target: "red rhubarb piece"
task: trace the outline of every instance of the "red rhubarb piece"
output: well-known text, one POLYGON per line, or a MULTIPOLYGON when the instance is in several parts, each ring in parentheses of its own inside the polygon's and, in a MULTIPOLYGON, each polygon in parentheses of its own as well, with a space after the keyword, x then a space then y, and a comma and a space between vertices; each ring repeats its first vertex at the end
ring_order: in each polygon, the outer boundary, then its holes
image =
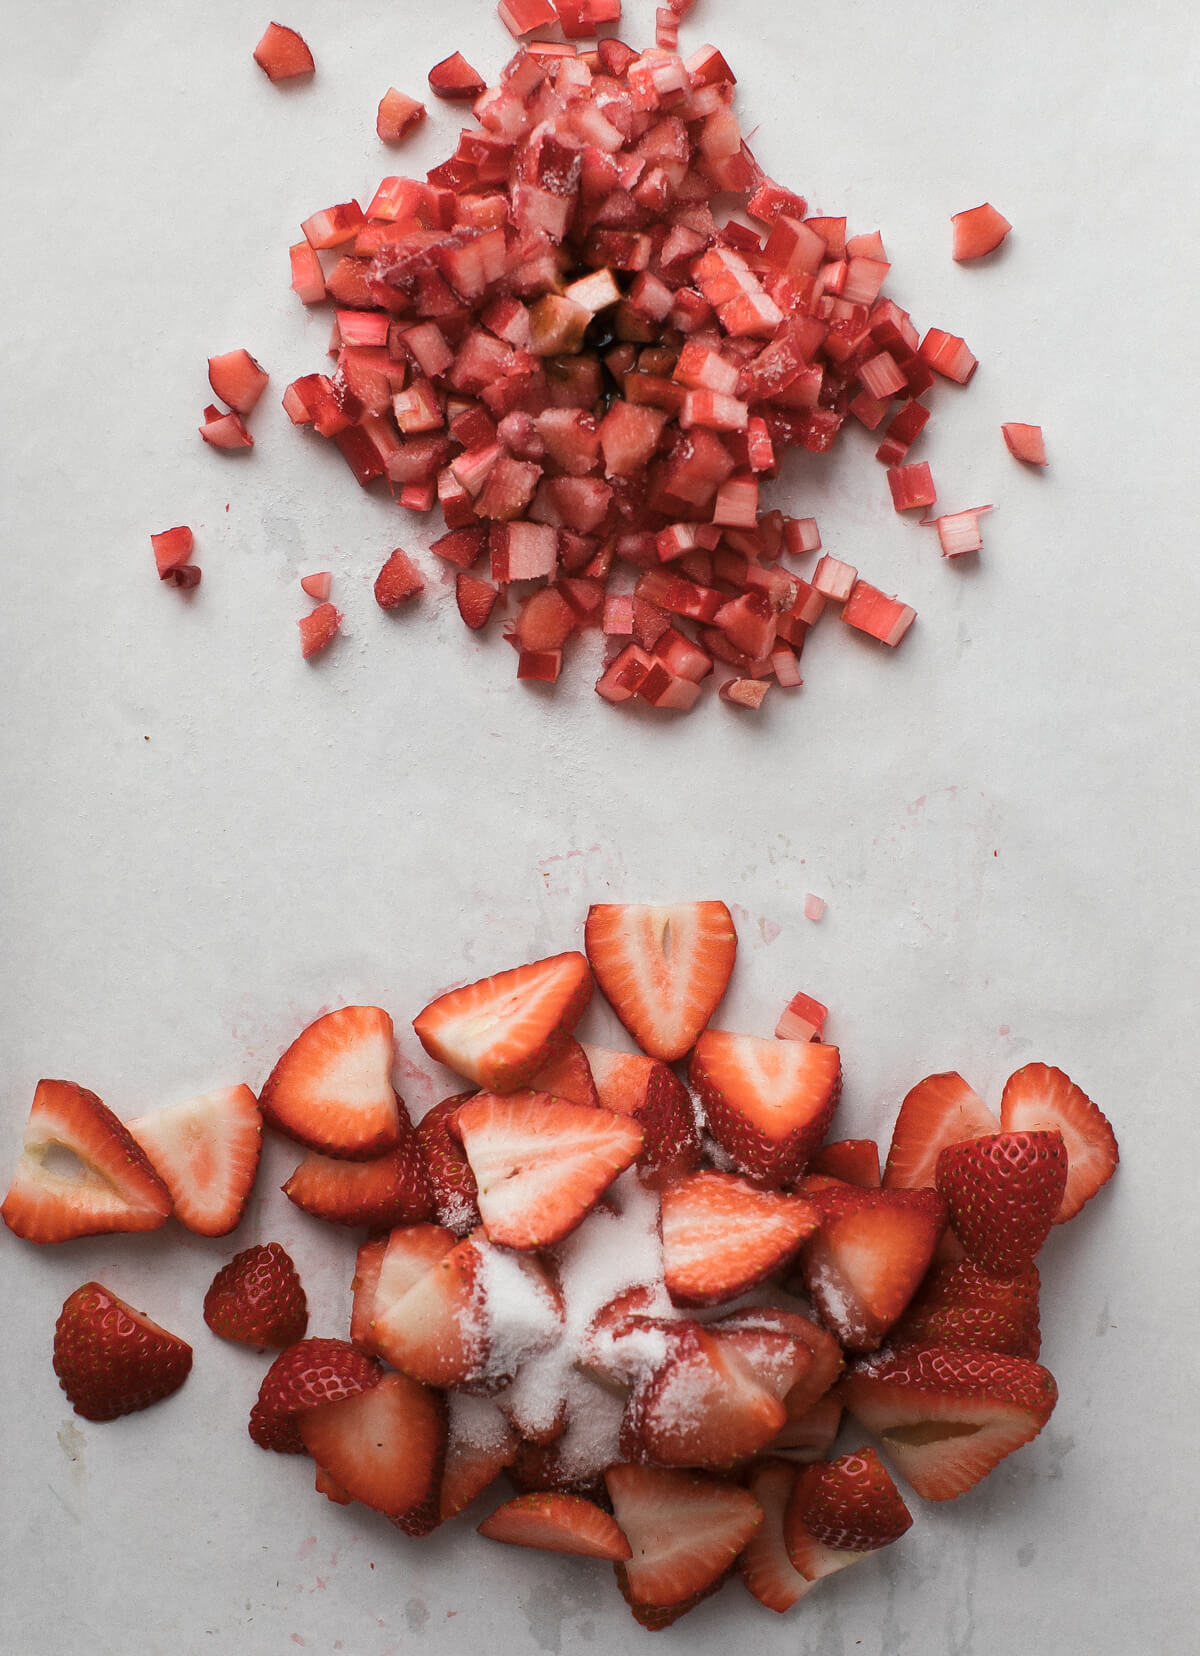
POLYGON ((377 114, 377 133, 381 141, 393 143, 402 141, 426 116, 426 109, 423 104, 395 88, 389 88, 380 102, 377 114))
POLYGON ((273 82, 305 76, 314 73, 315 63, 310 50, 302 37, 294 29, 271 21, 253 52, 254 59, 273 82))
POLYGON ((437 97, 449 100, 473 100, 485 91, 485 81, 457 51, 433 67, 428 74, 428 84, 437 97))
POLYGON ((1046 466, 1047 460, 1043 435, 1041 426, 1016 423, 1004 423, 1001 427, 1005 442, 1011 454, 1019 460, 1034 466, 1046 466))
POLYGON ((863 581, 857 581, 841 614, 841 618, 849 625, 893 647, 902 639, 916 617, 915 610, 863 581))
POLYGON ((1002 242, 1012 228, 1008 220, 988 202, 977 207, 952 215, 953 235, 953 259, 959 262, 982 257, 991 252, 1002 242))

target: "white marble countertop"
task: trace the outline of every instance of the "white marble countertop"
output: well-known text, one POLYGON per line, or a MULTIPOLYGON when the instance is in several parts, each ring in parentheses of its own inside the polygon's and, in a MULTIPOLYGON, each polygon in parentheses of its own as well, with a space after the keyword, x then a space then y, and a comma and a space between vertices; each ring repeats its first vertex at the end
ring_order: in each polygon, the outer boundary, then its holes
MULTIPOLYGON (((805 688, 747 717, 709 697, 684 721, 622 716, 595 698, 590 643, 551 693, 515 684, 509 647, 468 638, 436 578, 418 613, 385 617, 370 599, 375 570, 398 541, 420 557, 431 533, 353 483, 338 457, 292 431, 278 402, 287 380, 320 366, 328 325, 288 292, 287 247, 307 214, 451 152, 460 112, 439 104, 410 148, 385 152, 374 135, 374 105, 390 83, 421 96, 426 68, 455 48, 493 75, 510 45, 487 0, 286 8, 320 65, 311 86, 274 91, 249 58, 269 14, 235 0, 193 6, 50 0, 7 21, 4 303, 3 839, 0 1178, 5 1181, 38 1076, 73 1077, 127 1117, 235 1080, 257 1086, 301 1023, 338 1001, 378 1001, 395 1015, 413 1107, 440 1095, 408 1020, 443 984, 578 944, 588 901, 721 895, 737 908, 743 945, 726 1019, 764 1034, 797 987, 825 1000, 847 1072, 839 1131, 886 1138, 901 1095, 922 1074, 957 1066, 994 1105, 1009 1071, 1034 1058, 1068 1069, 1114 1121, 1124 1160, 1112 1187, 1043 1251, 1043 1353, 1062 1398, 1043 1436, 958 1503, 923 1508, 903 1544, 829 1582, 786 1619, 759 1609, 736 1583, 660 1639, 662 1648, 888 1656, 1169 1655, 1194 1648, 1190 1581, 1195 1523, 1196 1212, 1195 482, 1196 29, 1190 5, 1007 6, 699 0, 682 40, 719 44, 738 73, 741 120, 765 169, 859 231, 880 227, 894 266, 889 290, 918 320, 964 335, 983 365, 965 393, 943 386, 924 445, 947 510, 995 500, 980 558, 944 564, 929 532, 894 515, 869 445, 853 433, 834 463, 795 462, 777 498, 821 523, 827 549, 918 608, 919 622, 893 655, 826 623, 804 654, 805 688), (197 439, 209 355, 243 344, 272 372, 248 457, 210 454, 197 439), (298 575, 329 567, 346 634, 318 663, 300 660, 298 575), (989 198, 1017 228, 987 269, 951 262, 949 214, 989 198), (203 585, 188 599, 155 581, 148 534, 183 521, 194 526, 203 585), (1001 420, 1042 423, 1052 465, 1032 475, 1003 450, 1001 420), (828 900, 820 924, 802 918, 806 891, 828 900)), ((265 1361, 212 1339, 201 1320, 203 1288, 236 1246, 274 1237, 295 1254, 320 1333, 344 1332, 352 1250, 277 1193, 292 1153, 274 1141, 237 1237, 210 1244, 178 1230, 39 1250, 0 1234, 6 1542, 0 1550, 0 1649, 13 1656, 316 1652, 573 1653, 644 1646, 605 1568, 489 1546, 462 1522, 414 1545, 373 1515, 315 1497, 308 1462, 261 1455, 243 1429, 265 1361), (103 1427, 73 1417, 49 1366, 52 1325, 65 1294, 92 1275, 195 1343, 194 1374, 167 1404, 103 1427)), ((627 39, 651 38, 652 6, 629 0, 627 39)))

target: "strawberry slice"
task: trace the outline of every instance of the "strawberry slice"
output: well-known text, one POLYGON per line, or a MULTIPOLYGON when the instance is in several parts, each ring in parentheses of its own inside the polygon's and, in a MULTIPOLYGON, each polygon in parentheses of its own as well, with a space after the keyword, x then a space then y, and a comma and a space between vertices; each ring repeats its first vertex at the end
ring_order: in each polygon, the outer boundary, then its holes
POLYGON ((822 1320, 847 1350, 874 1350, 906 1308, 929 1265, 946 1222, 946 1204, 935 1191, 873 1190, 833 1182, 807 1191, 821 1218, 820 1229, 807 1245, 800 1264, 805 1287, 822 1320))
POLYGON ((445 1399, 401 1373, 387 1373, 373 1386, 352 1396, 324 1404, 299 1415, 299 1432, 306 1450, 323 1470, 352 1498, 396 1521, 414 1518, 439 1493, 446 1438, 445 1399))
POLYGON ((169 1190, 132 1134, 95 1094, 71 1082, 43 1079, 37 1085, 24 1135, 22 1151, 0 1213, 12 1233, 35 1243, 53 1243, 88 1235, 154 1230, 164 1224, 172 1209, 169 1190))
POLYGON ((308 1321, 307 1299, 293 1262, 281 1245, 273 1242, 243 1250, 217 1272, 204 1298, 203 1313, 206 1324, 220 1337, 259 1348, 291 1346, 305 1337, 308 1321))
MULTIPOLYGON (((789 1421, 800 1419, 827 1393, 842 1371, 844 1359, 840 1345, 833 1335, 802 1314, 775 1306, 751 1306, 724 1315, 708 1326, 721 1337, 727 1339, 739 1334, 742 1352, 753 1362, 755 1358, 754 1348, 747 1336, 757 1337, 760 1341, 765 1337, 785 1335, 789 1341, 804 1346, 808 1361, 800 1365, 790 1358, 797 1370, 784 1391, 780 1392, 789 1421)), ((777 1439, 778 1447, 788 1446, 777 1439)), ((787 1368, 780 1371, 786 1379, 787 1368)))
POLYGON ((1031 1265, 1050 1231, 1053 1219, 1061 1204, 1068 1176, 1067 1151, 1061 1132, 1053 1131, 1003 1132, 943 1148, 937 1163, 937 1185, 949 1205, 952 1226, 969 1259, 995 1275, 1007 1275, 1031 1265))
POLYGON ((1113 1176, 1119 1159, 1117 1142, 1110 1123, 1093 1102, 1062 1070, 1034 1062, 1014 1073, 1005 1084, 1001 1102, 1000 1123, 1004 1129, 1030 1131, 1056 1129, 1061 1132, 1066 1146, 1068 1170, 1067 1187, 1053 1221, 1060 1224, 1071 1218, 1113 1176))
POLYGON ((417 1126, 417 1135, 431 1184, 437 1221, 462 1237, 480 1223, 476 1199, 477 1189, 474 1175, 459 1142, 450 1131, 450 1121, 462 1104, 475 1095, 471 1092, 464 1092, 443 1100, 426 1113, 417 1126))
POLYGON ((999 1461, 1035 1437, 1048 1420, 1058 1396, 1053 1376, 1038 1364, 1019 1357, 942 1348, 914 1348, 863 1361, 848 1371, 841 1384, 845 1405, 880 1442, 883 1449, 915 1491, 926 1499, 940 1501, 955 1498, 978 1483, 999 1461))
POLYGON ((765 1447, 783 1426, 787 1413, 776 1395, 764 1385, 731 1340, 726 1340, 693 1322, 662 1326, 667 1359, 638 1380, 629 1396, 620 1429, 620 1451, 627 1460, 668 1466, 722 1470, 765 1447))
POLYGON ((946 1145, 996 1132, 1001 1125, 982 1099, 956 1071, 928 1076, 913 1087, 904 1098, 894 1128, 881 1183, 887 1188, 934 1188, 938 1155, 946 1145))
POLYGON ((916 1345, 982 1350, 1036 1360, 1040 1350, 1039 1303, 1040 1281, 1036 1266, 1031 1264, 1013 1275, 999 1277, 988 1274, 977 1265, 965 1260, 934 1264, 901 1319, 889 1332, 889 1345, 894 1348, 916 1345))
POLYGON ((390 1080, 393 1056, 393 1025, 389 1014, 374 1006, 347 1006, 317 1018, 301 1032, 280 1058, 260 1093, 259 1103, 268 1124, 315 1151, 328 1156, 369 1160, 396 1148, 400 1141, 400 1111, 390 1080))
POLYGON ((639 1047, 651 1056, 669 1062, 685 1056, 721 1001, 733 969, 738 939, 729 909, 723 902, 710 900, 670 905, 604 904, 590 907, 585 926, 585 950, 603 993, 639 1047))
POLYGON ((312 1216, 340 1225, 378 1227, 417 1223, 433 1214, 433 1194, 414 1128, 404 1119, 404 1141, 387 1155, 367 1161, 346 1161, 314 1153, 307 1154, 281 1189, 290 1200, 312 1216))
POLYGON ((378 1298, 373 1329, 374 1346, 389 1363, 425 1384, 443 1388, 479 1380, 485 1374, 488 1345, 485 1315, 484 1264, 481 1248, 473 1238, 467 1238, 450 1248, 388 1307, 378 1298))
POLYGON ((831 1142, 821 1147, 809 1162, 809 1171, 834 1177, 842 1181, 870 1188, 878 1188, 881 1182, 878 1147, 873 1139, 854 1139, 831 1142))
POLYGON ((616 1177, 634 1161, 643 1144, 642 1130, 633 1122, 610 1111, 568 1103, 545 1094, 526 1092, 502 1096, 483 1092, 459 1108, 454 1122, 477 1182, 479 1209, 489 1240, 515 1249, 537 1249, 557 1243, 577 1226, 616 1177))
POLYGON ((840 1055, 837 1047, 817 1042, 802 1043, 762 1038, 709 1029, 698 1038, 689 1064, 689 1077, 704 1106, 710 1132, 739 1168, 750 1177, 779 1188, 798 1178, 828 1131, 840 1091, 840 1055))
POLYGON ((449 1436, 440 1496, 439 1510, 442 1521, 448 1520, 473 1502, 492 1482, 502 1469, 512 1465, 520 1445, 518 1433, 488 1400, 453 1392, 449 1397, 450 1413, 449 1436))
POLYGON ((249 1435, 262 1449, 285 1453, 305 1453, 305 1447, 298 1428, 298 1418, 304 1411, 356 1394, 377 1384, 383 1372, 381 1365, 344 1340, 311 1338, 300 1341, 284 1350, 267 1371, 249 1418, 249 1435))
POLYGON ((89 1420, 106 1421, 146 1408, 179 1390, 193 1366, 191 1346, 127 1304, 96 1281, 88 1281, 66 1299, 55 1325, 52 1366, 76 1414, 89 1420))
POLYGON ((748 1590, 764 1606, 779 1613, 787 1611, 809 1591, 813 1583, 795 1568, 788 1553, 784 1536, 784 1515, 798 1476, 797 1468, 783 1460, 768 1458, 757 1462, 752 1468, 748 1483, 749 1490, 763 1510, 763 1523, 748 1542, 738 1560, 738 1569, 748 1590))
POLYGON ((359 1248, 352 1285, 353 1303, 350 1340, 362 1351, 379 1355, 374 1330, 375 1318, 396 1304, 432 1266, 455 1246, 455 1232, 441 1226, 428 1224, 407 1224, 397 1226, 386 1236, 365 1243, 359 1248))
POLYGON ((888 1472, 873 1449, 861 1448, 831 1461, 805 1467, 796 1480, 783 1518, 784 1542, 792 1565, 811 1582, 862 1559, 869 1553, 894 1542, 912 1526, 912 1517, 888 1472))
POLYGON ((478 1533, 492 1540, 562 1553, 617 1561, 631 1558, 631 1548, 615 1519, 592 1502, 574 1495, 547 1491, 522 1495, 504 1504, 477 1526, 478 1533))
POLYGON ((805 1198, 762 1190, 733 1175, 703 1170, 678 1180, 662 1192, 662 1225, 664 1278, 673 1302, 683 1305, 713 1304, 735 1297, 780 1266, 818 1226, 818 1212, 805 1198))
POLYGON ((580 1043, 570 1037, 558 1054, 531 1079, 530 1090, 550 1094, 563 1100, 598 1108, 603 1102, 599 1096, 587 1053, 580 1043))
POLYGON ((734 1561, 762 1523, 762 1509, 750 1493, 723 1479, 676 1470, 619 1464, 607 1469, 605 1479, 615 1518, 632 1549, 629 1561, 615 1565, 618 1582, 637 1620, 652 1629, 668 1625, 720 1586, 734 1561))
POLYGON ((695 1112, 690 1095, 673 1070, 664 1061, 646 1056, 587 1045, 583 1047, 593 1076, 600 1106, 632 1118, 641 1128, 645 1139, 636 1163, 643 1183, 658 1190, 692 1170, 700 1160, 701 1148, 695 1112))
POLYGON ((511 969, 440 996, 419 1013, 412 1026, 429 1054, 490 1092, 512 1092, 522 1087, 560 1052, 591 997, 592 976, 584 956, 574 951, 511 969))
POLYGON ((790 1398, 785 1400, 789 1418, 769 1448, 790 1460, 802 1462, 823 1461, 828 1458, 842 1423, 843 1405, 836 1393, 829 1393, 800 1412, 793 1412, 790 1398))
POLYGON ((128 1122, 128 1127, 169 1189, 173 1200, 175 1217, 190 1230, 212 1238, 232 1232, 242 1218, 256 1176, 262 1142, 262 1117, 251 1088, 240 1085, 215 1091, 128 1122))

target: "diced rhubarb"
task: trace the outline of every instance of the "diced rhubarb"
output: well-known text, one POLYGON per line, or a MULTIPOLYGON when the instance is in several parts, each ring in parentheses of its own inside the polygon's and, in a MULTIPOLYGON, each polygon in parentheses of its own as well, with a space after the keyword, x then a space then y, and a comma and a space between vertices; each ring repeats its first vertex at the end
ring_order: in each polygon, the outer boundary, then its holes
POLYGON ((211 404, 204 412, 204 424, 198 429, 205 442, 220 450, 235 451, 252 448, 254 440, 236 411, 223 412, 211 404))
POLYGON ((802 686, 803 680, 799 672, 795 651, 784 644, 777 644, 770 654, 770 661, 777 683, 783 688, 798 688, 802 686))
POLYGON ((392 86, 385 94, 378 107, 376 126, 380 141, 395 143, 402 141, 426 116, 427 112, 423 104, 392 86))
POLYGON ((816 520, 812 518, 785 518, 783 524, 784 549, 791 555, 805 555, 821 549, 821 535, 816 520))
POLYGON ((895 510, 899 512, 930 505, 936 502, 936 492, 929 464, 924 461, 887 469, 887 479, 895 510))
POLYGON ((953 235, 953 259, 960 262, 985 256, 999 246, 1013 226, 988 202, 977 207, 952 215, 953 235))
POLYGON ((319 603, 328 600, 331 589, 332 577, 331 572, 324 571, 304 576, 300 580, 300 584, 305 593, 319 603))
POLYGON ((253 52, 254 59, 273 82, 314 74, 315 64, 311 52, 304 40, 295 30, 271 21, 253 52))
POLYGON ((994 508, 990 505, 951 514, 945 514, 933 520, 924 520, 937 528, 942 555, 951 558, 982 550, 982 540, 978 520, 980 514, 994 508))
POLYGON ((268 383, 268 375, 250 354, 242 348, 208 359, 209 382, 214 393, 240 415, 249 415, 268 383))
POLYGON ((820 921, 824 914, 827 905, 824 899, 814 893, 807 893, 804 898, 803 907, 805 918, 814 923, 820 921))
POLYGON ((842 621, 892 647, 898 644, 916 618, 915 610, 863 581, 857 581, 841 613, 842 621))
POLYGON ((636 693, 654 664, 653 659, 637 644, 629 643, 605 669, 595 687, 596 691, 603 699, 616 703, 627 701, 636 693))
POLYGON ((515 581, 553 577, 557 562, 557 531, 550 526, 521 522, 493 526, 490 539, 491 574, 493 581, 503 584, 515 581))
POLYGON ((753 710, 760 708, 769 687, 769 682, 764 679, 733 678, 726 681, 720 687, 720 698, 734 705, 753 710))
POLYGON ((967 384, 979 363, 963 339, 932 327, 927 332, 920 345, 919 356, 929 367, 944 377, 961 384, 967 384))
POLYGON ((528 680, 546 682, 555 682, 560 675, 563 657, 561 649, 542 651, 521 651, 518 662, 517 679, 528 680))
POLYGON ((930 418, 930 410, 924 405, 914 400, 904 404, 890 422, 885 431, 883 440, 875 452, 876 458, 889 467, 894 467, 904 460, 909 448, 930 418))
POLYGON ((1040 426, 1015 423, 1004 423, 1001 427, 1005 442, 1011 454, 1019 460, 1034 466, 1045 466, 1047 462, 1043 433, 1040 426))
POLYGON ((554 24, 558 18, 551 0, 499 0, 498 9, 500 20, 516 39, 538 27, 554 24))
MULTIPOLYGON (((796 992, 781 1015, 774 1032, 776 1038, 806 1042, 820 1037, 828 1010, 822 1003, 802 992, 796 992)), ((821 900, 813 898, 814 903, 821 900)))
POLYGON ((844 603, 849 597, 857 580, 857 570, 852 566, 827 554, 821 557, 814 569, 811 585, 824 597, 831 601, 844 603))
POLYGON ((193 530, 186 526, 180 526, 150 536, 159 578, 180 584, 176 577, 188 565, 194 546, 193 530))
POLYGON ((470 66, 458 51, 441 61, 430 70, 427 78, 431 89, 438 97, 449 100, 473 100, 485 91, 485 83, 477 71, 470 66))
POLYGON ((322 651, 330 644, 340 628, 342 616, 330 602, 324 602, 298 621, 302 644, 302 654, 306 659, 322 651))
POLYGON ((291 277, 291 287, 305 304, 320 303, 326 296, 326 285, 323 269, 315 251, 306 240, 290 247, 291 277))
POLYGON ((365 217, 357 201, 351 200, 317 212, 301 223, 301 228, 310 246, 314 249, 327 249, 342 245, 353 240, 365 222, 365 217))

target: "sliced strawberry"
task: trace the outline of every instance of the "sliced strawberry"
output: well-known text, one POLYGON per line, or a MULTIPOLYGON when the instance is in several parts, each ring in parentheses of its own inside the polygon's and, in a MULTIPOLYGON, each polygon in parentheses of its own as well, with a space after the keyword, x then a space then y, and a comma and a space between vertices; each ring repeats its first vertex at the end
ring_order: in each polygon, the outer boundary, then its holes
POLYGON ((719 1586, 735 1560, 762 1522, 762 1509, 752 1495, 733 1484, 711 1476, 668 1469, 618 1464, 607 1469, 605 1480, 616 1520, 632 1549, 630 1560, 615 1566, 619 1584, 639 1622, 652 1627, 666 1626, 719 1586))
POLYGON ((395 1520, 411 1518, 439 1492, 446 1437, 445 1401, 431 1390, 400 1373, 387 1373, 373 1386, 353 1396, 324 1404, 299 1415, 299 1432, 308 1454, 353 1498, 395 1520))
POLYGON ((134 1309, 96 1281, 88 1281, 66 1299, 55 1325, 52 1366, 76 1414, 89 1420, 105 1421, 146 1408, 172 1394, 185 1382, 192 1365, 192 1347, 134 1309))
POLYGON ((656 1364, 666 1360, 667 1347, 663 1331, 674 1320, 664 1292, 659 1285, 637 1284, 621 1291, 601 1305, 589 1321, 579 1342, 578 1361, 602 1384, 624 1394, 634 1382, 656 1364))
POLYGON ((1068 1165, 1067 1187, 1053 1221, 1060 1224, 1070 1218, 1113 1176, 1119 1160, 1118 1145, 1110 1124, 1100 1110, 1062 1070, 1034 1062, 1015 1072, 1006 1082, 1001 1100, 1000 1123, 1005 1130, 1026 1131, 1057 1129, 1065 1141, 1068 1165))
POLYGON ((314 1217, 339 1225, 373 1228, 417 1223, 431 1216, 434 1209, 431 1188, 414 1134, 410 1142, 380 1158, 355 1163, 309 1152, 281 1188, 290 1201, 314 1217))
POLYGON ((632 1164, 643 1144, 641 1129, 635 1123, 610 1111, 573 1104, 539 1093, 480 1094, 460 1107, 454 1121, 478 1184, 478 1206, 489 1240, 511 1248, 531 1249, 553 1245, 574 1229, 620 1172, 632 1164))
POLYGON ((732 918, 725 903, 712 900, 671 905, 603 904, 590 907, 585 928, 585 948, 600 987, 627 1030, 645 1053, 668 1062, 684 1057, 712 1015, 725 992, 735 961, 737 940, 732 918))
POLYGON ((1026 1359, 982 1352, 932 1348, 914 1348, 865 1360, 850 1369, 840 1385, 846 1406, 880 1441, 881 1447, 919 1496, 938 1501, 954 1498, 974 1486, 1003 1458, 1035 1437, 1049 1419, 1058 1395, 1050 1372, 1026 1359))
POLYGON ((628 1460, 669 1466, 722 1470, 757 1452, 772 1440, 787 1419, 783 1405, 738 1352, 735 1344, 694 1323, 686 1322, 663 1327, 667 1357, 636 1383, 628 1400, 620 1431, 621 1454, 628 1460))
POLYGON ((569 1102, 596 1107, 602 1104, 585 1049, 571 1037, 563 1046, 560 1052, 530 1080, 530 1090, 551 1095, 569 1102))
POLYGON ((938 1155, 946 1145, 996 1132, 1000 1124, 981 1098, 956 1071, 929 1076, 916 1084, 906 1095, 897 1116, 881 1182, 887 1188, 934 1188, 938 1155))
POLYGON ((409 555, 400 548, 395 548, 390 554, 377 575, 374 585, 374 594, 377 604, 384 610, 395 609, 418 595, 424 588, 424 582, 417 567, 409 555))
POLYGON ((753 1306, 725 1314, 705 1326, 724 1348, 735 1350, 742 1361, 749 1366, 758 1382, 776 1398, 786 1403, 807 1380, 814 1363, 816 1343, 830 1337, 801 1315, 772 1306, 753 1306))
POLYGON ((481 630, 486 624, 499 598, 498 589, 490 582, 460 570, 455 577, 455 598, 460 615, 466 625, 473 630, 481 630))
POLYGON ((1067 1152, 1061 1132, 1053 1131, 1004 1132, 949 1146, 939 1154, 936 1184, 948 1203, 953 1228, 969 1259, 994 1275, 1008 1275, 1031 1265, 1050 1231, 1053 1219, 1061 1204, 1068 1177, 1067 1152))
POLYGON ((872 1190, 833 1182, 807 1191, 821 1218, 820 1228, 805 1248, 800 1267, 806 1288, 823 1321, 847 1350, 874 1350, 905 1309, 929 1265, 946 1222, 946 1203, 933 1191, 872 1190))
POLYGON ((840 1397, 832 1391, 800 1412, 793 1412, 790 1398, 785 1400, 789 1418, 769 1447, 772 1451, 785 1455, 790 1461, 805 1462, 827 1460, 840 1428, 844 1412, 840 1397))
POLYGON ((453 1393, 450 1399, 450 1430, 439 1504, 440 1516, 444 1522, 471 1504, 516 1457, 520 1442, 518 1434, 493 1405, 484 1400, 453 1393))
POLYGON ((460 1143, 450 1130, 450 1122, 460 1106, 475 1095, 471 1092, 464 1092, 443 1100, 425 1115, 417 1125, 417 1134, 432 1187, 435 1213, 438 1223, 461 1235, 465 1235, 479 1224, 475 1178, 460 1143))
POLYGON ((804 1198, 762 1190, 732 1175, 702 1170, 678 1180, 662 1192, 662 1223, 664 1278, 673 1302, 686 1305, 714 1304, 737 1296, 782 1264, 817 1227, 818 1211, 804 1198))
POLYGON ((203 1310, 205 1323, 220 1337, 259 1348, 291 1346, 305 1337, 308 1321, 307 1299, 293 1262, 281 1245, 273 1242, 243 1250, 217 1272, 205 1296, 203 1310))
POLYGON ((541 1492, 520 1496, 504 1504, 477 1526, 480 1534, 490 1539, 510 1544, 614 1561, 631 1558, 631 1548, 615 1519, 592 1502, 578 1496, 554 1492, 541 1492))
POLYGON ((781 1041, 709 1029, 698 1038, 689 1064, 689 1077, 701 1100, 712 1135, 740 1169, 750 1177, 777 1187, 791 1183, 801 1174, 827 1132, 840 1092, 840 1055, 837 1047, 816 1042, 781 1041))
POLYGON ((311 74, 316 70, 313 57, 305 41, 295 30, 271 21, 253 52, 254 59, 273 82, 311 74))
POLYGON ((259 1103, 268 1124, 325 1156, 369 1160, 396 1148, 401 1138, 400 1109, 390 1081, 393 1056, 393 1024, 388 1014, 375 1006, 348 1006, 321 1016, 305 1028, 282 1055, 261 1091, 259 1103))
POLYGON ((217 1238, 233 1230, 241 1220, 255 1180, 262 1143, 262 1117, 253 1093, 248 1086, 242 1085, 213 1092, 128 1122, 128 1127, 171 1192, 176 1219, 196 1233, 217 1238))
MULTIPOLYGON (((789 1341, 797 1342, 806 1348, 809 1360, 800 1366, 785 1391, 779 1393, 784 1403, 788 1421, 800 1420, 827 1393, 843 1369, 843 1352, 834 1336, 802 1314, 775 1306, 750 1306, 723 1316, 707 1326, 726 1340, 741 1331, 741 1348, 748 1361, 754 1362, 755 1352, 746 1335, 773 1336, 786 1335, 789 1341)), ((782 1378, 787 1378, 787 1363, 778 1368, 782 1378)), ((780 1447, 789 1446, 778 1438, 775 1443, 780 1447)))
POLYGON ((265 389, 270 376, 244 348, 207 359, 210 384, 215 395, 230 406, 237 413, 244 416, 251 412, 265 389))
POLYGON ((811 1589, 812 1582, 798 1572, 792 1563, 785 1544, 783 1525, 784 1516, 798 1473, 795 1466, 779 1459, 765 1459, 756 1463, 749 1474, 748 1489, 763 1510, 763 1523, 748 1542, 738 1560, 738 1569, 748 1590, 764 1606, 779 1613, 787 1611, 811 1589))
POLYGON ((331 1501, 343 1506, 352 1504, 354 1497, 333 1479, 331 1475, 322 1468, 317 1466, 313 1485, 317 1493, 322 1494, 331 1501))
POLYGON ((1036 1266, 1031 1264, 1011 1276, 993 1276, 965 1260, 934 1264, 904 1314, 887 1336, 892 1348, 914 1345, 982 1350, 1036 1360, 1040 1350, 1039 1303, 1040 1281, 1036 1266))
POLYGON ((881 1182, 878 1147, 874 1140, 866 1139, 836 1141, 822 1146, 809 1162, 809 1171, 834 1177, 842 1181, 870 1188, 878 1188, 881 1182))
POLYGON ((666 1063, 639 1053, 628 1053, 592 1046, 584 1047, 601 1106, 632 1118, 643 1131, 644 1143, 636 1164, 644 1184, 659 1189, 692 1170, 700 1160, 701 1144, 691 1097, 681 1081, 666 1063))
POLYGON ((22 1152, 0 1212, 7 1226, 19 1237, 37 1243, 52 1243, 95 1234, 154 1230, 163 1225, 173 1209, 169 1190, 132 1134, 95 1094, 67 1081, 45 1080, 38 1082, 24 1135, 22 1152))
POLYGON ((468 1237, 448 1250, 389 1306, 377 1305, 373 1332, 376 1349, 394 1366, 425 1384, 444 1388, 478 1380, 485 1372, 488 1350, 482 1252, 476 1241, 468 1237))
POLYGON ((573 951, 509 970, 444 994, 422 1010, 412 1024, 428 1054, 491 1092, 510 1092, 522 1087, 561 1051, 591 997, 592 977, 585 956, 573 951))
POLYGON ((359 1247, 352 1286, 353 1296, 351 1339, 359 1349, 372 1354, 379 1354, 375 1339, 374 1325, 376 1318, 392 1307, 433 1265, 455 1246, 454 1231, 432 1224, 401 1224, 384 1236, 368 1242, 359 1247))
POLYGON ((810 1465, 797 1476, 783 1519, 784 1542, 790 1559, 797 1571, 813 1582, 895 1541, 911 1527, 913 1519, 882 1461, 871 1448, 861 1448, 829 1462, 810 1465))
POLYGON ((264 1376, 249 1422, 250 1437, 263 1449, 286 1453, 305 1453, 298 1427, 297 1417, 304 1411, 341 1398, 350 1397, 377 1383, 383 1372, 380 1364, 343 1340, 310 1338, 302 1340, 283 1351, 264 1376))

